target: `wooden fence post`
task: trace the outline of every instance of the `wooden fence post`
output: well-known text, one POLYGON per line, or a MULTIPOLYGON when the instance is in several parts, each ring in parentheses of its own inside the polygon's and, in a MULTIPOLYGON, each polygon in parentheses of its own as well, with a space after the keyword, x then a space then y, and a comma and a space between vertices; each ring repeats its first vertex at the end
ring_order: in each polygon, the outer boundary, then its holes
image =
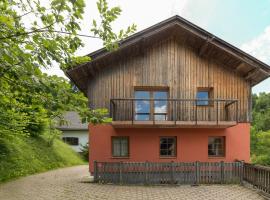
POLYGON ((94 161, 94 181, 95 183, 98 182, 98 165, 97 161, 94 161))
POLYGON ((221 178, 220 183, 223 184, 225 182, 224 177, 225 174, 224 161, 220 161, 220 176, 221 178))
POLYGON ((148 183, 148 178, 149 180, 148 173, 148 161, 146 161, 145 164, 145 171, 144 169, 145 177, 145 185, 149 184, 148 183))
POLYGON ((122 167, 123 169, 123 162, 121 162, 123 161, 119 162, 119 184, 123 184, 122 169, 123 171, 122 167))
POLYGON ((199 185, 200 181, 200 163, 201 162, 197 161, 195 163, 195 185, 199 185))
POLYGON ((240 166, 240 182, 243 186, 244 179, 244 175, 245 171, 244 172, 245 168, 244 170, 245 165, 244 161, 240 161, 241 165, 240 166))
POLYGON ((256 165, 253 165, 254 169, 254 186, 257 187, 258 187, 259 183, 259 178, 258 173, 259 175, 258 171, 258 167, 257 169, 256 165))
POLYGON ((171 184, 174 184, 174 163, 175 162, 171 161, 170 169, 171 175, 171 184))

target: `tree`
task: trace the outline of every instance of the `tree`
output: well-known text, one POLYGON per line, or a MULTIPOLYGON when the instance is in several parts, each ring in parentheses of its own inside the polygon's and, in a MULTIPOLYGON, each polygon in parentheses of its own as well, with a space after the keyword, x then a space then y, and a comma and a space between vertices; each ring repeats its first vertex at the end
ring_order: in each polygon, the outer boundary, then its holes
POLYGON ((251 131, 251 157, 253 162, 256 163, 266 165, 270 165, 270 93, 259 93, 261 94, 257 95, 256 94, 252 96, 253 102, 253 106, 252 113, 253 119, 251 131))
MULTIPOLYGON (((52 125, 52 120, 56 117, 60 117, 64 111, 76 108, 83 115, 85 119, 98 123, 106 121, 105 110, 90 111, 87 106, 87 100, 82 94, 73 92, 69 83, 61 78, 47 76, 41 72, 41 68, 48 68, 56 63, 64 70, 90 60, 88 57, 78 57, 74 55, 78 48, 83 46, 81 39, 80 28, 80 22, 83 18, 85 3, 83 0, 51 0, 47 3, 37 0, 1 0, 0 5, 0 89, 0 136, 29 135, 39 134, 45 128, 52 125), (29 20, 25 23, 25 17, 29 20)), ((101 38, 109 51, 117 48, 118 41, 135 31, 135 25, 130 26, 125 30, 121 30, 118 34, 114 33, 111 25, 121 13, 121 9, 118 7, 109 8, 106 0, 98 0, 97 5, 101 20, 100 24, 97 24, 96 20, 93 21, 93 27, 90 31, 94 35, 87 35, 87 37, 101 38)))
POLYGON ((258 95, 253 95, 253 109, 252 113, 253 117, 253 126, 259 131, 265 131, 270 130, 270 93, 261 93, 258 95))

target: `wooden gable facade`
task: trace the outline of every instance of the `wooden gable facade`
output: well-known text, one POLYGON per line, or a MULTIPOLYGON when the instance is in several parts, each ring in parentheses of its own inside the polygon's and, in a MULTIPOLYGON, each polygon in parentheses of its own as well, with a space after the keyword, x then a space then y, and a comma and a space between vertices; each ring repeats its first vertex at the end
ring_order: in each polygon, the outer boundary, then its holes
POLYGON ((136 88, 164 89, 168 90, 168 98, 172 100, 168 102, 168 120, 177 121, 194 121, 195 117, 203 121, 212 121, 221 120, 225 121, 228 114, 227 106, 231 106, 230 115, 233 115, 235 121, 242 122, 251 122, 251 87, 269 76, 270 72, 270 68, 253 57, 249 57, 239 50, 234 48, 223 41, 206 32, 205 39, 197 33, 205 30, 189 27, 192 25, 177 16, 161 23, 157 27, 153 27, 126 40, 121 43, 119 50, 112 52, 107 52, 104 50, 100 50, 89 55, 93 58, 93 61, 85 65, 77 67, 68 71, 68 75, 89 98, 90 107, 95 108, 106 108, 111 111, 113 107, 118 107, 118 112, 121 115, 120 120, 133 120, 134 104, 134 92, 136 88), (203 89, 211 89, 213 103, 208 106, 195 107, 197 90, 203 89), (112 99, 116 100, 112 104, 112 99))

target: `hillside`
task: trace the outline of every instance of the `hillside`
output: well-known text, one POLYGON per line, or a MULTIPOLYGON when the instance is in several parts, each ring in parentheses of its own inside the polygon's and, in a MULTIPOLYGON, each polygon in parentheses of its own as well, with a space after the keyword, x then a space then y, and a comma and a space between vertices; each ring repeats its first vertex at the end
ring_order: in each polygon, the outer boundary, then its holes
POLYGON ((13 138, 0 140, 0 182, 7 181, 7 180, 23 176, 41 172, 57 168, 71 166, 80 164, 84 164, 83 160, 67 145, 59 139, 55 139, 52 145, 49 145, 48 140, 44 137, 32 138, 34 137, 23 137, 21 138, 15 137, 13 138))

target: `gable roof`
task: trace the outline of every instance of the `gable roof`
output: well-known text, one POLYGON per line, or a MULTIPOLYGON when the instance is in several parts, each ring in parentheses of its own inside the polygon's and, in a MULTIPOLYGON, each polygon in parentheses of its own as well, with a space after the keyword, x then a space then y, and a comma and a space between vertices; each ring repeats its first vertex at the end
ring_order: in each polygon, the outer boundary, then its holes
POLYGON ((104 47, 87 55, 93 59, 88 63, 75 67, 67 71, 66 74, 86 96, 87 92, 87 87, 88 79, 95 76, 95 71, 100 70, 106 63, 115 59, 120 59, 119 55, 123 54, 126 52, 135 48, 141 50, 148 44, 164 37, 168 37, 173 35, 178 38, 185 37, 185 41, 191 45, 196 47, 200 56, 212 56, 218 59, 223 63, 250 82, 252 87, 270 76, 270 66, 230 44, 201 28, 181 17, 176 15, 176 16, 170 18, 132 35, 121 41, 120 40, 119 48, 115 51, 109 52, 104 47))
POLYGON ((67 124, 63 124, 58 126, 57 128, 62 131, 67 130, 71 131, 72 130, 88 130, 88 123, 83 123, 82 124, 81 119, 78 113, 74 111, 69 111, 64 114, 64 120, 68 121, 67 122, 67 124))

